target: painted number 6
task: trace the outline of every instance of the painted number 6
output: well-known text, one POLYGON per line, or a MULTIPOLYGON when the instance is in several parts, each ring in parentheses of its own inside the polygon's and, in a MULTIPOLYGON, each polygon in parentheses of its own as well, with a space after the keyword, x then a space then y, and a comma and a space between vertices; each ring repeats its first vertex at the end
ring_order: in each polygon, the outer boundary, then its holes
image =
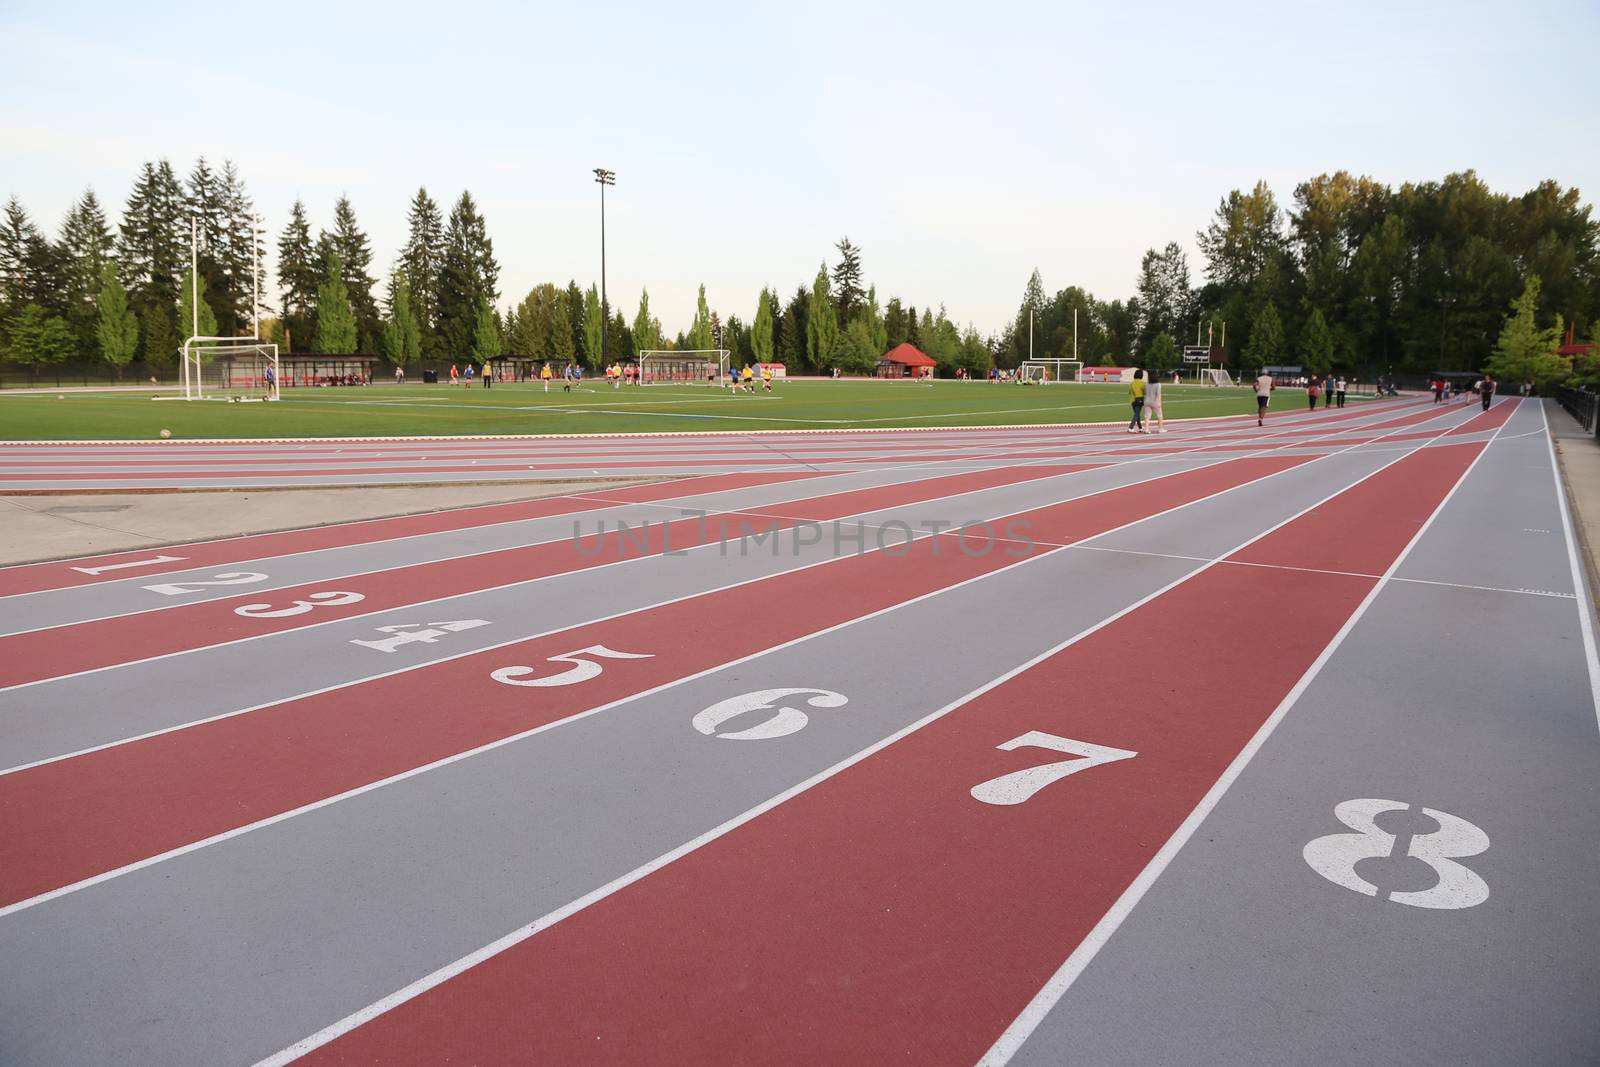
POLYGON ((611 650, 601 644, 549 657, 548 662, 564 662, 574 664, 568 670, 542 678, 527 678, 535 669, 525 666, 514 666, 497 669, 490 674, 492 679, 505 684, 532 687, 550 687, 577 684, 591 679, 602 673, 602 666, 589 657, 608 659, 634 659, 653 658, 653 654, 635 654, 611 650))

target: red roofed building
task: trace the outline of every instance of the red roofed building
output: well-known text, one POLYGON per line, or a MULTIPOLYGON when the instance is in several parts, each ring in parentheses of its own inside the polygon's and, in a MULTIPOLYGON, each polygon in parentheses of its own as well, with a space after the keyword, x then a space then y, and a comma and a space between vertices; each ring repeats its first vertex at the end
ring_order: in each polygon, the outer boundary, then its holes
POLYGON ((920 377, 936 366, 937 362, 906 341, 883 355, 877 365, 877 376, 883 378, 920 377))

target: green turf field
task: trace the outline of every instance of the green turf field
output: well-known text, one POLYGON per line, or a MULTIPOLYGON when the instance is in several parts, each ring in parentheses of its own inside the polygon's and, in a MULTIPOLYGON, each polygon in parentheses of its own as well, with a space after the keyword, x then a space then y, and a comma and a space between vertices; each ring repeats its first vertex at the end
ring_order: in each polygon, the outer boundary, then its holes
MULTIPOLYGON (((418 384, 286 390, 278 403, 232 403, 153 400, 151 392, 0 392, 0 439, 155 439, 165 427, 174 438, 368 436, 762 430, 921 427, 1111 421, 1129 417, 1126 385, 1070 384, 1039 386, 946 381, 934 383, 848 381, 785 381, 771 394, 731 395, 724 389, 667 385, 618 389, 589 384, 569 395, 554 387, 547 395, 538 383, 501 384, 489 389, 418 384)), ((1168 385, 1163 394, 1168 418, 1247 414, 1256 408, 1248 389, 1168 385)), ((1273 410, 1299 409, 1305 402, 1300 391, 1285 389, 1274 397, 1273 410)))

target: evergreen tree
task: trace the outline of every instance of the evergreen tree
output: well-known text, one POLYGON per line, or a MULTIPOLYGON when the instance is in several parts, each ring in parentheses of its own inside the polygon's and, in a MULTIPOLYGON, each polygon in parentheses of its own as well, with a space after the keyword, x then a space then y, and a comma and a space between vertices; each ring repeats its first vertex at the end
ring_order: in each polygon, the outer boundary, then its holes
POLYGON ((584 327, 585 319, 585 296, 575 280, 569 280, 569 284, 565 292, 564 306, 568 314, 573 358, 586 364, 590 364, 594 361, 587 353, 584 327))
POLYGON ((357 325, 342 278, 342 265, 336 252, 329 252, 323 271, 324 280, 318 288, 315 334, 312 351, 321 354, 349 354, 355 352, 358 341, 357 325))
MULTIPOLYGON (((1031 323, 1035 338, 1041 333, 1042 317, 1047 301, 1039 270, 1034 268, 1026 285, 1023 300, 1013 324, 1011 335, 1011 347, 1015 357, 1014 366, 1030 356, 1030 311, 1032 315, 1031 323)), ((913 307, 911 317, 911 328, 910 333, 914 336, 920 332, 913 307)), ((914 338, 911 343, 918 344, 914 338)))
MULTIPOLYGON (((140 308, 163 305, 170 307, 176 303, 179 278, 189 262, 190 227, 185 217, 185 196, 169 163, 164 159, 158 164, 145 163, 127 203, 118 235, 117 254, 120 275, 128 289, 131 301, 140 308)), ((153 334, 145 330, 147 342, 153 334)))
POLYGON ((444 254, 444 224, 439 208, 424 187, 419 187, 408 208, 408 237, 400 255, 401 265, 406 276, 414 310, 421 330, 423 353, 430 358, 434 356, 439 276, 444 254))
POLYGON ((841 260, 835 267, 832 278, 838 323, 850 323, 865 297, 861 287, 862 269, 860 249, 846 237, 835 245, 841 256, 841 260))
POLYGON ((804 304, 791 302, 782 315, 777 348, 777 356, 789 372, 798 373, 805 368, 805 352, 806 336, 804 304))
POLYGON ((1177 347, 1171 335, 1163 330, 1156 334, 1145 352, 1143 363, 1151 377, 1166 376, 1179 365, 1180 359, 1177 347))
POLYGON ((96 332, 100 355, 109 364, 114 367, 120 380, 123 369, 136 355, 139 339, 138 319, 128 306, 126 292, 117 277, 115 265, 108 261, 102 266, 102 281, 97 303, 98 317, 96 332))
MULTIPOLYGON (((916 306, 910 306, 907 313, 907 331, 906 342, 920 349, 922 344, 921 329, 918 318, 916 306)), ((1035 279, 1038 271, 1034 271, 1035 279)), ((1040 294, 1042 300, 1042 288, 1040 294)), ((1024 311, 1024 319, 1026 314, 1024 311)))
POLYGON ((188 178, 185 193, 185 215, 194 220, 198 249, 198 257, 201 262, 203 275, 213 280, 217 265, 216 256, 223 244, 224 215, 221 185, 203 156, 198 158, 188 178))
POLYGON ((754 358, 757 363, 772 363, 775 351, 772 304, 772 295, 767 288, 763 286, 758 299, 758 306, 751 332, 751 344, 754 358))
POLYGON ((498 268, 484 220, 478 213, 470 193, 463 191, 450 215, 440 267, 436 305, 437 333, 443 352, 451 356, 472 351, 479 305, 486 302, 492 306, 497 297, 498 268))
POLYGON ((1146 348, 1158 333, 1166 332, 1170 337, 1182 336, 1191 313, 1192 298, 1186 256, 1177 242, 1171 242, 1160 252, 1149 248, 1142 259, 1137 288, 1143 316, 1138 326, 1140 348, 1146 348))
POLYGON ((174 305, 161 303, 149 303, 140 312, 141 359, 152 369, 164 369, 176 365, 181 345, 175 319, 176 313, 174 305))
POLYGON ((1280 318, 1274 305, 1270 301, 1263 304, 1252 322, 1249 339, 1242 356, 1241 369, 1253 377, 1263 366, 1275 364, 1281 359, 1284 346, 1284 335, 1280 318))
POLYGON ((827 268, 825 264, 820 267, 813 284, 807 318, 807 355, 811 369, 818 370, 831 365, 832 352, 840 330, 831 293, 827 268))
POLYGON ((487 298, 482 298, 479 303, 476 315, 470 352, 473 360, 481 364, 486 364, 501 354, 500 341, 500 330, 487 298))
POLYGON ((383 326, 384 355, 393 363, 402 366, 414 363, 421 358, 421 331, 412 303, 408 278, 403 269, 396 269, 390 276, 388 300, 388 315, 383 326))
MULTIPOLYGON (((550 327, 549 354, 560 366, 577 359, 577 350, 570 324, 572 316, 569 304, 571 297, 568 291, 551 287, 554 297, 550 327)), ((659 334, 660 325, 658 321, 652 320, 655 330, 659 334)))
POLYGON ((877 358, 888 351, 887 330, 876 296, 875 286, 871 286, 868 291, 863 313, 869 329, 869 334, 874 355, 874 367, 877 358))
POLYGON ((1332 368, 1334 349, 1333 338, 1321 310, 1313 308, 1301 335, 1301 361, 1307 372, 1318 375, 1325 374, 1332 368))
POLYGON ((688 347, 692 350, 707 350, 715 347, 712 328, 712 316, 708 306, 704 284, 699 285, 696 312, 687 336, 688 347))
POLYGON ((194 283, 195 275, 192 270, 185 270, 181 280, 179 296, 179 317, 178 326, 183 337, 218 337, 218 325, 216 317, 207 297, 207 289, 203 274, 200 276, 198 289, 199 303, 194 303, 195 292, 194 283))
POLYGON ((591 368, 598 367, 603 351, 602 334, 605 327, 598 290, 596 284, 592 284, 585 293, 583 309, 584 313, 584 343, 585 359, 591 368))
POLYGON ((333 231, 320 234, 318 247, 326 263, 330 251, 337 256, 341 265, 342 279, 357 325, 357 336, 361 351, 372 351, 378 332, 378 314, 372 291, 374 280, 369 272, 372 257, 369 240, 360 228, 348 196, 342 196, 336 201, 333 231))
POLYGON ((97 298, 102 288, 104 270, 110 259, 112 240, 106 218, 92 190, 87 190, 69 211, 62 227, 60 248, 63 258, 67 319, 78 339, 80 351, 88 352, 96 350, 97 298))
POLYGON ((608 323, 608 330, 610 355, 613 362, 631 360, 636 353, 630 330, 621 311, 614 312, 608 323))
POLYGON ((10 318, 7 327, 7 341, 6 356, 10 361, 34 367, 65 362, 71 358, 76 349, 76 340, 64 319, 38 304, 30 303, 10 318))
POLYGON ((30 246, 39 239, 39 232, 14 194, 7 202, 0 228, 0 314, 8 317, 26 305, 29 288, 27 273, 30 246))
POLYGON ((1543 385, 1557 384, 1565 377, 1567 370, 1564 359, 1556 352, 1561 343, 1561 329, 1557 326, 1539 329, 1536 319, 1541 283, 1538 275, 1531 275, 1525 283, 1521 295, 1514 299, 1499 334, 1495 348, 1487 363, 1487 370, 1505 383, 1520 383, 1530 381, 1543 385))
POLYGON ((257 266, 264 250, 255 206, 234 163, 226 159, 222 176, 220 197, 223 219, 221 244, 216 255, 221 267, 222 285, 212 300, 219 309, 219 322, 229 336, 244 336, 252 333, 258 283, 265 286, 267 280, 258 277, 257 266))
POLYGON ((639 351, 653 350, 660 347, 661 329, 660 322, 651 316, 647 290, 642 290, 638 310, 634 319, 632 329, 633 341, 639 351))
POLYGON ((885 338, 886 350, 891 349, 907 341, 909 334, 906 313, 898 297, 891 297, 885 309, 885 338))
POLYGON ((290 351, 309 352, 313 336, 313 319, 320 273, 311 239, 310 226, 303 203, 297 199, 291 209, 291 217, 278 241, 278 276, 281 293, 282 320, 288 336, 290 351))

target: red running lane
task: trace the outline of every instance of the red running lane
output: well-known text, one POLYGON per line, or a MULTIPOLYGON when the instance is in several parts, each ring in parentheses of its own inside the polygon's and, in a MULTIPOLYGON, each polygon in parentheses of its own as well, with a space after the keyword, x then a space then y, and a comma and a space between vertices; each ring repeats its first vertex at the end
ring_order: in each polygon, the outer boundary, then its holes
MULTIPOLYGON (((647 1057, 656 1064, 970 1064, 978 1060, 1151 860, 1362 602, 1375 578, 1218 565, 865 760, 656 872, 361 1026, 310 1055, 308 1062, 625 1063, 647 1057), (969 791, 982 782, 1065 758, 1047 749, 996 747, 1034 731, 1138 753, 1130 759, 1089 767, 1007 807, 978 801, 969 791), (1271 634, 1271 654, 1239 664, 1172 655, 1202 632, 1271 634)), ((1262 540, 1245 553, 1251 558, 1386 568, 1484 446, 1476 443, 1424 449, 1262 540)))
POLYGON ((804 471, 713 475, 598 489, 579 497, 559 496, 344 523, 280 532, 142 549, 62 560, 0 568, 0 596, 46 591, 272 558, 280 556, 571 513, 576 514, 622 503, 645 503, 845 473, 830 471, 804 471), (99 575, 83 574, 74 567, 94 568, 148 559, 163 555, 182 555, 181 560, 142 567, 108 571, 99 575))
MULTIPOLYGON (((902 558, 879 553, 856 556, 456 659, 0 776, 0 908, 28 898, 661 685, 1005 567, 1020 558, 1000 544, 982 558, 958 551, 949 536, 919 542, 902 558), (509 665, 542 666, 547 658, 597 644, 654 658, 608 662, 602 674, 580 686, 530 690, 493 682, 490 672, 509 665), (776 601, 790 606, 776 616, 767 610, 776 601), (766 619, 758 633, 745 620, 766 619)), ((1024 522, 1040 544, 1087 537, 1303 463, 1304 457, 1276 457, 1217 465, 993 520, 1000 526, 1024 522)))
POLYGON ((0 688, 256 637, 561 574, 742 538, 756 529, 785 529, 802 519, 834 519, 1088 469, 1096 464, 989 469, 826 495, 780 505, 785 519, 751 519, 758 512, 737 512, 651 523, 643 530, 567 536, 529 545, 371 571, 294 586, 176 605, 153 604, 149 610, 0 637, 0 688), (263 610, 287 610, 298 603, 316 605, 310 610, 284 617, 241 616, 236 609, 255 604, 263 610), (356 592, 363 599, 353 602, 318 602, 318 594, 356 592))

